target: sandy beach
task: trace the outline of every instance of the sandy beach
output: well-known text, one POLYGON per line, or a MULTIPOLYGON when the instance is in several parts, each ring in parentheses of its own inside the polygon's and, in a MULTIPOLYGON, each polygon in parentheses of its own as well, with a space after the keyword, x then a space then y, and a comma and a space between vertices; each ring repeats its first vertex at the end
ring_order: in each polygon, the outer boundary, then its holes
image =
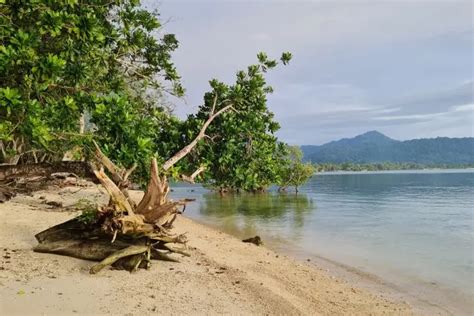
POLYGON ((72 207, 80 198, 103 202, 107 199, 97 186, 90 184, 85 187, 68 187, 36 192, 31 196, 19 195, 10 201, 0 205, 0 315, 99 315, 103 314, 132 315, 164 314, 168 315, 205 314, 340 315, 371 315, 390 314, 401 315, 414 314, 409 304, 394 301, 381 295, 355 286, 328 274, 325 270, 309 263, 300 262, 265 248, 242 242, 236 238, 193 221, 183 216, 176 221, 174 232, 188 234, 191 257, 179 257, 180 263, 154 261, 150 270, 141 270, 135 273, 106 269, 97 275, 90 275, 88 271, 93 262, 55 255, 36 253, 31 250, 36 245, 35 234, 47 228, 76 216, 78 212, 72 207), (62 202, 62 207, 48 206, 47 201, 62 202))

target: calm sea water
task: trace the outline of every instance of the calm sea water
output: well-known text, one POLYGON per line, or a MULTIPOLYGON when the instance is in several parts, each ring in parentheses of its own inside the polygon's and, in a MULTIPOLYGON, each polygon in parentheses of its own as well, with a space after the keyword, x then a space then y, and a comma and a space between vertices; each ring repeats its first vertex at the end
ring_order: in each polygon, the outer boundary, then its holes
POLYGON ((273 248, 302 258, 323 257, 378 276, 399 287, 440 305, 462 306, 461 311, 472 311, 474 291, 474 173, 472 170, 430 171, 318 174, 302 188, 300 194, 271 192, 267 194, 243 194, 222 196, 197 186, 174 186, 174 197, 192 197, 198 200, 187 207, 186 212, 189 217, 220 228, 239 237, 247 237, 258 234, 273 248))

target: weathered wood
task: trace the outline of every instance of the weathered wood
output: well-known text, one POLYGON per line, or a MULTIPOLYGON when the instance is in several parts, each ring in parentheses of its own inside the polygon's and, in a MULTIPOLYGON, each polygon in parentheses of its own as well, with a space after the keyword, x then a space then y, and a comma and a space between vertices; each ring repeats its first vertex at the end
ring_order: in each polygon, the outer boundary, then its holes
POLYGON ((151 265, 151 259, 149 255, 147 254, 136 254, 138 255, 129 256, 118 260, 111 266, 114 268, 122 270, 126 270, 132 272, 136 271, 138 268, 149 269, 151 265))
POLYGON ((110 172, 112 180, 117 184, 118 184, 123 181, 122 175, 124 171, 116 166, 101 150, 97 143, 94 140, 93 142, 96 149, 95 152, 96 159, 110 172))
POLYGON ((135 203, 130 197, 129 193, 127 189, 129 187, 130 183, 128 179, 132 172, 136 169, 137 165, 135 164, 127 170, 120 168, 113 163, 101 150, 97 143, 94 140, 93 142, 96 149, 95 152, 95 156, 99 163, 103 165, 108 171, 111 175, 112 180, 126 198, 131 206, 135 209, 135 203))
POLYGON ((205 137, 205 132, 214 119, 223 113, 231 109, 233 109, 233 105, 228 105, 224 107, 215 113, 214 114, 217 99, 217 95, 214 100, 213 106, 209 114, 209 118, 203 125, 200 131, 194 140, 190 143, 184 147, 173 156, 169 159, 163 164, 163 170, 166 171, 172 167, 176 163, 188 154, 197 144, 201 139, 205 137))
POLYGON ((41 176, 50 177, 52 173, 63 172, 72 173, 82 178, 88 179, 97 182, 97 181, 92 168, 89 163, 81 161, 58 161, 60 162, 17 165, 0 165, 0 182, 6 182, 10 180, 13 180, 24 177, 32 177, 41 176))
MULTIPOLYGON (((97 264, 93 266, 90 270, 90 274, 95 274, 107 266, 111 265, 120 259, 126 257, 146 253, 144 252, 150 251, 150 246, 142 245, 133 245, 126 248, 117 251, 107 257, 97 264)), ((139 263, 138 263, 136 267, 134 268, 138 268, 139 263)))
POLYGON ((32 249, 36 252, 43 253, 48 253, 67 256, 85 260, 96 261, 100 261, 117 251, 129 246, 132 244, 122 241, 117 241, 112 244, 109 239, 81 239, 77 237, 73 239, 65 239, 42 243, 39 244, 32 249))
POLYGON ((114 205, 116 211, 121 212, 127 211, 128 215, 133 215, 134 213, 132 206, 130 204, 128 199, 112 180, 107 176, 102 168, 98 171, 94 170, 95 175, 102 185, 107 191, 114 205))
POLYGON ((165 253, 160 251, 153 248, 152 247, 151 254, 151 259, 158 260, 174 262, 178 262, 180 261, 176 259, 169 256, 165 253))
POLYGON ((136 214, 142 214, 145 218, 145 222, 150 223, 155 223, 157 219, 161 216, 166 214, 164 212, 160 212, 160 208, 167 204, 167 196, 169 192, 169 186, 166 177, 160 177, 159 173, 156 159, 152 159, 151 165, 150 176, 150 181, 147 187, 147 189, 142 199, 138 205, 136 209, 136 214))
POLYGON ((193 174, 190 175, 192 176, 182 175, 180 176, 181 180, 182 180, 189 183, 194 184, 195 182, 195 178, 204 171, 205 171, 206 168, 204 166, 200 166, 193 174))
POLYGON ((0 185, 0 203, 1 203, 5 202, 9 200, 13 197, 15 196, 15 192, 11 190, 6 187, 1 187, 0 185))
POLYGON ((81 259, 97 261, 102 260, 114 252, 122 249, 134 244, 140 243, 144 244, 146 240, 140 239, 124 239, 123 237, 117 240, 112 245, 111 237, 103 232, 98 224, 92 225, 81 222, 78 218, 74 218, 58 225, 49 228, 35 235, 39 244, 32 249, 36 252, 50 253, 69 256, 81 259))
MULTIPOLYGON (((171 246, 166 243, 186 243, 185 235, 172 236, 168 230, 179 212, 178 207, 183 206, 190 200, 174 201, 167 199, 170 191, 167 176, 159 171, 156 159, 151 160, 151 177, 145 193, 138 206, 130 198, 127 190, 128 184, 128 178, 136 166, 127 170, 119 168, 107 157, 103 154, 96 143, 96 161, 101 165, 99 170, 92 167, 96 177, 109 194, 110 198, 109 204, 99 208, 93 221, 86 224, 77 218, 48 229, 36 235, 39 245, 34 248, 35 251, 53 253, 101 262, 91 268, 90 273, 96 273, 108 265, 133 271, 141 267, 149 268, 151 259, 178 261, 167 254, 175 252, 189 257, 187 251, 171 246), (104 166, 108 170, 108 175, 104 170, 104 166)), ((205 168, 201 167, 189 177, 193 180, 205 168)))
POLYGON ((168 244, 164 244, 163 247, 168 250, 172 252, 178 253, 187 257, 188 257, 192 256, 187 252, 185 250, 174 247, 173 246, 173 245, 168 244))
POLYGON ((120 223, 120 233, 126 235, 135 235, 133 236, 147 235, 152 233, 157 229, 154 225, 144 222, 144 218, 143 215, 137 214, 129 215, 119 217, 116 221, 120 223))
POLYGON ((94 238, 100 236, 100 229, 86 225, 77 218, 72 219, 67 221, 49 228, 35 235, 36 240, 40 243, 44 243, 70 239, 85 239, 94 238))
POLYGON ((263 243, 259 235, 247 239, 243 239, 242 242, 248 243, 252 243, 258 246, 262 245, 263 243))

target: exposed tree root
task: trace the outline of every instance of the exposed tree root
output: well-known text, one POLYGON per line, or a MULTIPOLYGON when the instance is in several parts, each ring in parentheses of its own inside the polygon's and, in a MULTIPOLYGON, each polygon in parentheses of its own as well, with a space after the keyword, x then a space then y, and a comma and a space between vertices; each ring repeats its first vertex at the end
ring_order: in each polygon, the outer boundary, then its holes
POLYGON ((111 177, 107 174, 103 168, 93 170, 98 179, 110 196, 110 202, 106 205, 99 207, 91 219, 81 216, 50 228, 36 235, 39 245, 35 247, 34 251, 52 253, 101 262, 91 268, 90 272, 94 274, 98 272, 108 265, 131 271, 135 271, 140 268, 149 268, 151 259, 176 261, 169 253, 175 253, 189 255, 182 249, 170 246, 169 243, 180 244, 186 244, 186 237, 182 235, 173 235, 168 231, 176 217, 180 212, 179 207, 183 206, 189 200, 173 201, 168 199, 169 188, 167 178, 159 175, 156 159, 151 162, 151 179, 145 194, 137 206, 129 197, 127 179, 132 170, 123 170, 114 165, 97 147, 96 154, 99 166, 105 166, 111 177))
MULTIPOLYGON (((185 256, 191 255, 181 247, 177 247, 176 244, 185 244, 187 240, 185 235, 172 235, 169 230, 178 215, 190 199, 175 201, 168 198, 170 190, 166 173, 173 165, 189 153, 205 135, 205 131, 214 118, 232 107, 228 105, 215 113, 215 102, 208 119, 195 139, 163 164, 161 171, 155 158, 151 161, 150 180, 142 200, 137 204, 131 199, 127 189, 130 184, 128 178, 136 167, 135 165, 128 169, 123 169, 115 165, 107 156, 103 154, 99 146, 95 143, 95 164, 89 164, 96 177, 109 194, 110 199, 108 204, 100 207, 93 213, 81 216, 50 228, 36 235, 39 245, 35 247, 34 251, 52 253, 90 260, 101 261, 90 269, 90 273, 97 273, 107 266, 111 265, 116 268, 134 271, 140 268, 149 268, 152 259, 163 260, 177 262, 170 254, 176 253, 185 256)), ((200 167, 190 176, 182 176, 181 178, 191 182, 206 168, 200 167)))

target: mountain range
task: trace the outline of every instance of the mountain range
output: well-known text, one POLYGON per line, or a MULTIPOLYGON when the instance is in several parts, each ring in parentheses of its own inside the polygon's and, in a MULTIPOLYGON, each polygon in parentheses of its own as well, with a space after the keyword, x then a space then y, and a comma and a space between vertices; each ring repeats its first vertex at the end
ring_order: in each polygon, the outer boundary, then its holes
POLYGON ((428 139, 417 139, 402 141, 393 139, 377 131, 371 131, 352 138, 346 138, 320 145, 305 145, 301 146, 304 156, 304 161, 311 161, 315 163, 379 163, 383 162, 404 163, 433 164, 445 164, 449 165, 470 164, 474 164, 474 137, 456 138, 440 137, 428 139))

